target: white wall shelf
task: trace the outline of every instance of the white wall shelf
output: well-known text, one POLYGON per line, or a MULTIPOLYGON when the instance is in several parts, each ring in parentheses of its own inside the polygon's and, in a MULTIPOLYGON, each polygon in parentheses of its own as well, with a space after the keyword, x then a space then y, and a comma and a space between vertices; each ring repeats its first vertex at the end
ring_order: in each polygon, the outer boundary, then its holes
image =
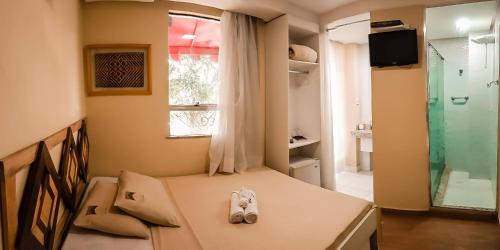
POLYGON ((318 139, 308 139, 304 140, 300 140, 296 141, 293 143, 289 143, 289 149, 292 149, 301 147, 309 145, 320 142, 320 140, 318 139))
POLYGON ((293 60, 289 60, 289 73, 300 73, 307 74, 312 70, 318 66, 318 63, 314 63, 301 61, 293 60))

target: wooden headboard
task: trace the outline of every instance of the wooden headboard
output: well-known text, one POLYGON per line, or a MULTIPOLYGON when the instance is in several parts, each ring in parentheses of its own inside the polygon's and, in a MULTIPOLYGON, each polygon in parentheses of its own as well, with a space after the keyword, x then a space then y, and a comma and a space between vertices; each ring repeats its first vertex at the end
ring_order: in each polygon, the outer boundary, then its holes
POLYGON ((86 186, 89 145, 85 129, 85 120, 80 120, 61 130, 39 142, 33 144, 0 160, 0 188, 2 239, 3 249, 27 249, 25 245, 19 245, 20 239, 34 241, 36 246, 40 246, 44 249, 56 249, 60 248, 73 216, 74 212, 77 208, 86 186), (51 155, 55 150, 55 155, 60 155, 60 164, 53 164, 51 155), (78 133, 76 143, 73 138, 75 133, 78 133), (39 209, 29 209, 30 206, 34 206, 39 209), (86 152, 78 151, 79 146, 86 152), (44 200, 40 197, 51 197, 44 200), (54 211, 49 213, 47 218, 47 211, 54 211))

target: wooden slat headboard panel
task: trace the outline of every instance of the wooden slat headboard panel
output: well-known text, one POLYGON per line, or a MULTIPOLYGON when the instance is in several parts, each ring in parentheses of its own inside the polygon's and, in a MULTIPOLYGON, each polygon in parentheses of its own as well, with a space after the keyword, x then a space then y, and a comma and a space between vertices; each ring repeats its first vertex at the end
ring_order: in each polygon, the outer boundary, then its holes
MULTIPOLYGON (((38 151, 36 160, 31 166, 26 184, 25 191, 23 195, 18 220, 20 222, 17 234, 16 245, 17 249, 31 249, 36 250, 51 249, 55 249, 54 246, 59 244, 55 242, 55 238, 59 219, 60 218, 59 211, 66 211, 65 204, 60 201, 63 195, 59 178, 49 152, 44 142, 41 142, 38 151)), ((68 218, 64 223, 69 223, 68 218)), ((66 227, 63 223, 60 227, 66 227)))
MULTIPOLYGON (((30 166, 35 161, 39 145, 39 141, 31 145, 0 160, 0 194, 1 206, 2 240, 3 249, 14 249, 18 228, 18 205, 22 197, 17 197, 16 186, 16 175, 30 166)), ((44 139, 47 149, 50 150, 61 144, 66 139, 68 126, 66 127, 51 135, 44 139)), ((79 120, 68 127, 73 131, 78 132, 84 120, 79 120)), ((63 211, 63 215, 60 217, 69 216, 67 211, 63 211)), ((56 235, 56 239, 60 237, 60 235, 56 235)))
MULTIPOLYGON (((90 152, 90 145, 87 132, 86 124, 86 120, 82 120, 80 128, 78 132, 76 145, 79 156, 78 158, 82 161, 80 163, 82 167, 81 169, 83 172, 84 176, 88 177, 88 164, 90 152)), ((88 180, 84 179, 85 183, 88 180)))
POLYGON ((80 159, 80 155, 77 149, 71 128, 67 128, 67 136, 63 144, 61 159, 59 170, 59 174, 61 181, 62 187, 64 190, 71 198, 68 202, 70 209, 74 212, 77 210, 85 188, 86 178, 86 170, 84 167, 83 160, 80 159))

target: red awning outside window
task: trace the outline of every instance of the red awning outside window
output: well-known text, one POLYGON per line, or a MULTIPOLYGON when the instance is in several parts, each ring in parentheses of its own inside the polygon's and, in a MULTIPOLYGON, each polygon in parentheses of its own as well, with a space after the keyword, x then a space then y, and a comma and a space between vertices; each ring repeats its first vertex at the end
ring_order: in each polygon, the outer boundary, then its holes
POLYGON ((213 60, 217 60, 219 51, 220 39, 220 23, 216 21, 201 18, 189 17, 185 16, 171 15, 171 24, 169 28, 168 41, 170 55, 172 59, 177 60, 179 59, 179 55, 184 54, 189 54, 198 59, 200 55, 210 55, 213 60), (190 37, 193 39, 186 39, 190 37))

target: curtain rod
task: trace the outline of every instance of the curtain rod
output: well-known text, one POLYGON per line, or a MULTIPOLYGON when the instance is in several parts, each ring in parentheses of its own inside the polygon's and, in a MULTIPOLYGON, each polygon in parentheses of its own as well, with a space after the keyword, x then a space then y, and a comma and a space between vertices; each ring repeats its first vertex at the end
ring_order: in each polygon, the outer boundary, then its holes
POLYGON ((280 15, 275 17, 267 21, 264 22, 267 23, 268 23, 273 21, 287 14, 282 14, 280 15))
POLYGON ((361 20, 348 23, 343 24, 330 28, 326 29, 326 32, 328 32, 332 30, 334 30, 341 27, 349 25, 363 22, 370 21, 370 19, 363 19, 365 20, 361 20))
POLYGON ((209 17, 201 15, 192 14, 179 12, 173 11, 172 10, 169 14, 169 15, 180 16, 192 17, 197 18, 209 20, 220 22, 220 19, 211 17, 209 17))
POLYGON ((444 61, 445 59, 433 45, 429 42, 428 41, 428 46, 432 47, 436 52, 439 57, 444 61))

